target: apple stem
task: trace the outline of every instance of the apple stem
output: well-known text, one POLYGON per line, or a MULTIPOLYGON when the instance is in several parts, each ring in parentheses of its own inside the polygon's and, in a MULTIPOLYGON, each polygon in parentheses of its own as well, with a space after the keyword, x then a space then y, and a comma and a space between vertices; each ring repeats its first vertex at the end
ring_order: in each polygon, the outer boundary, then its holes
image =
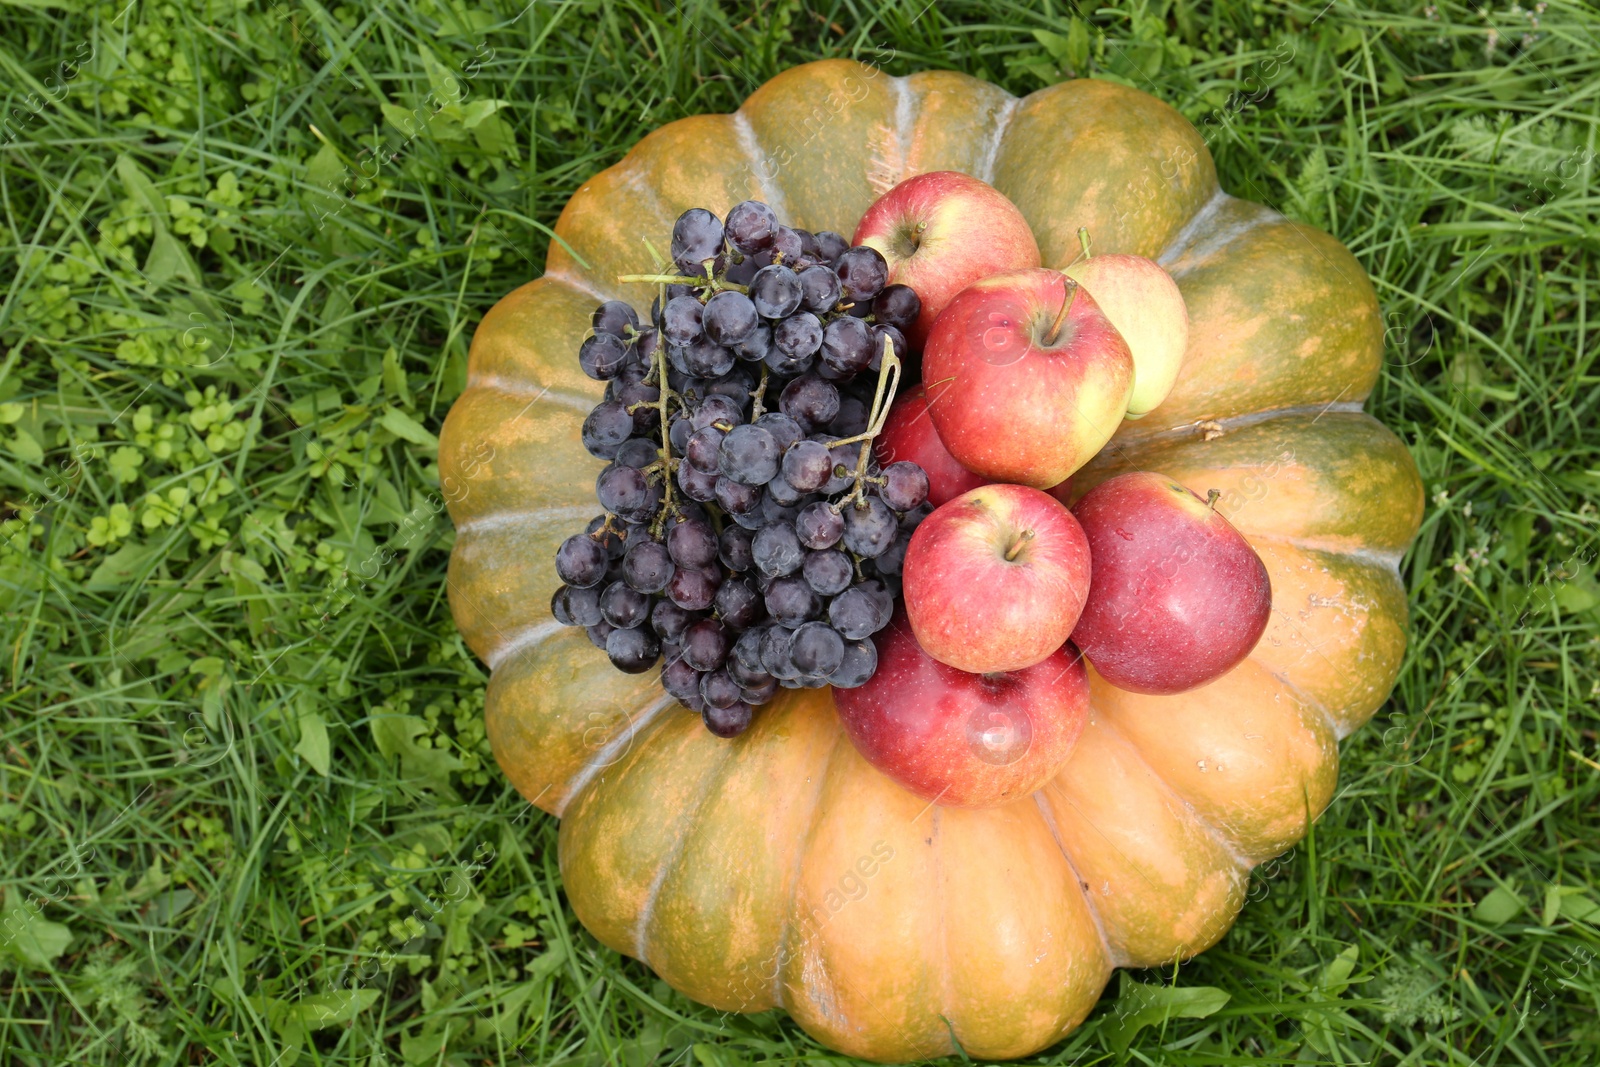
POLYGON ((1207 506, 1214 512, 1216 509, 1216 503, 1222 494, 1219 490, 1213 488, 1208 490, 1207 499, 1207 506))
POLYGON ((1090 236, 1087 227, 1080 227, 1077 232, 1082 252, 1082 258, 1087 259, 1093 257, 1090 248, 1090 236))
POLYGON ((1056 317, 1044 341, 1045 346, 1051 346, 1056 343, 1073 304, 1079 287, 1077 282, 1069 277, 1062 275, 1066 294, 1063 304, 1056 317))
POLYGON ((1006 552, 1004 557, 1007 562, 1013 561, 1021 551, 1035 536, 1035 530, 1025 528, 1006 552))

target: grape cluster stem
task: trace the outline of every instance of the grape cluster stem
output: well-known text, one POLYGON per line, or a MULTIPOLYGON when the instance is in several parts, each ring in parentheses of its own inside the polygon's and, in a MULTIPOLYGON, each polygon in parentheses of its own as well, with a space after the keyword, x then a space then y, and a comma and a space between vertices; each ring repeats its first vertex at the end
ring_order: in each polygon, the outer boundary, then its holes
MULTIPOLYGON (((869 414, 868 427, 863 433, 831 441, 830 448, 862 442, 870 443, 882 432, 900 381, 902 364, 894 352, 892 342, 885 336, 882 361, 872 406, 869 414)), ((866 475, 871 453, 870 445, 860 450, 853 476, 853 488, 847 496, 832 506, 835 513, 841 512, 846 501, 858 508, 865 506, 865 487, 872 480, 866 475)))

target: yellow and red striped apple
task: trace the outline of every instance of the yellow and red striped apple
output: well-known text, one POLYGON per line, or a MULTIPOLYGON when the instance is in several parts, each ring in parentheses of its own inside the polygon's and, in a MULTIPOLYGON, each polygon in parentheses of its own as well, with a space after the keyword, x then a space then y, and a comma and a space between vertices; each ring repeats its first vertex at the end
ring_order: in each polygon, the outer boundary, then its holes
POLYGON ((1136 420, 1160 405, 1175 384, 1187 347, 1189 324, 1185 302, 1173 278, 1155 261, 1138 255, 1114 254, 1085 257, 1066 267, 1064 273, 1078 282, 1093 298, 1130 347, 1136 378, 1125 417, 1136 420))

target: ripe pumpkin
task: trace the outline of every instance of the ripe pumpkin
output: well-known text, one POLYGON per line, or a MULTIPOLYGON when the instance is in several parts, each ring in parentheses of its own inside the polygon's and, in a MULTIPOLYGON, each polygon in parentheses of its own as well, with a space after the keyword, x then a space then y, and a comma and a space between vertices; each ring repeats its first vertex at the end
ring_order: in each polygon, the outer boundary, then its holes
POLYGON ((1052 1044, 1084 1020, 1115 966, 1154 966, 1201 952, 1225 934, 1243 903, 1249 869, 1297 841, 1334 793, 1339 739, 1363 725, 1390 692, 1406 640, 1406 603, 1395 565, 1419 526, 1423 493, 1404 445, 1359 408, 1378 375, 1382 333, 1375 294, 1358 262, 1333 237, 1220 191, 1206 144, 1180 114, 1148 95, 1104 81, 1072 80, 1021 98, 954 72, 893 77, 846 60, 790 69, 757 90, 736 114, 689 117, 659 129, 577 191, 560 216, 545 275, 508 295, 485 316, 472 343, 468 388, 452 408, 441 435, 441 481, 458 532, 449 569, 449 602, 468 645, 491 666, 486 727, 500 766, 528 800, 561 818, 559 860, 573 910, 600 942, 644 961, 676 989, 718 1010, 759 1011, 780 1006, 832 1049, 885 1062, 964 1052, 980 1059, 1018 1057, 1052 1044), (580 447, 579 424, 602 390, 579 371, 574 356, 596 302, 620 296, 645 309, 651 293, 615 278, 647 266, 681 210, 762 198, 791 224, 849 234, 868 203, 905 176, 956 169, 987 179, 1016 203, 1035 230, 1046 266, 1065 267, 1087 226, 1095 250, 1157 257, 1179 281, 1193 323, 1183 376, 1163 406, 1125 428, 1077 480, 1078 493, 1124 468, 1159 469, 1203 495, 1211 488, 1271 571, 1273 621, 1251 658, 1212 685, 1174 697, 1131 695, 1094 678, 1092 716, 1068 765, 1046 789, 1011 805, 979 811, 928 806, 867 765, 840 731, 827 690, 791 693, 758 711, 753 728, 733 742, 716 739, 661 691, 654 675, 620 675, 579 631, 550 618, 554 546, 593 514, 596 462, 580 447))

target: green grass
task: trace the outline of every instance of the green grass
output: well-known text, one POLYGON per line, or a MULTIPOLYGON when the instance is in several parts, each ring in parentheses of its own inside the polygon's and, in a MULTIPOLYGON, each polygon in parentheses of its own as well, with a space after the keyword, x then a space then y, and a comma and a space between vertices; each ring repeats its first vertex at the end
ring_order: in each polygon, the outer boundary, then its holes
MULTIPOLYGON (((0 297, 0 884, 0 1064, 726 1064, 829 1056, 784 1017, 725 1017, 693 1005, 583 933, 565 904, 554 859, 555 821, 522 803, 493 766, 480 728, 485 674, 456 636, 443 597, 451 528, 435 511, 434 434, 461 384, 473 325, 501 294, 539 273, 550 226, 570 192, 655 126, 688 113, 728 110, 778 69, 823 55, 875 56, 890 73, 956 67, 1025 93, 1074 72, 1123 79, 1181 107, 1208 135, 1227 189, 1334 231, 1373 273, 1390 327, 1383 377, 1368 407, 1408 442, 1425 479, 1430 507, 1404 568, 1415 634, 1394 698, 1344 747, 1341 791, 1310 839, 1255 875, 1251 904, 1222 944, 1176 971, 1137 980, 1226 991, 1221 1010, 1140 1030, 1125 1057, 1135 1063, 1593 1064, 1600 1037, 1600 811, 1600 586, 1594 568, 1599 477, 1600 13, 1574 0, 1517 8, 1151 2, 1090 11, 1002 0, 660 8, 640 1, 474 6, 429 0, 344 6, 192 0, 184 4, 8 5, 0 30, 3 293, 0 297), (464 115, 409 138, 395 122, 448 70, 502 108, 469 132, 464 115)), ((1040 1063, 1115 1062, 1116 985, 1087 1025, 1040 1063)))

